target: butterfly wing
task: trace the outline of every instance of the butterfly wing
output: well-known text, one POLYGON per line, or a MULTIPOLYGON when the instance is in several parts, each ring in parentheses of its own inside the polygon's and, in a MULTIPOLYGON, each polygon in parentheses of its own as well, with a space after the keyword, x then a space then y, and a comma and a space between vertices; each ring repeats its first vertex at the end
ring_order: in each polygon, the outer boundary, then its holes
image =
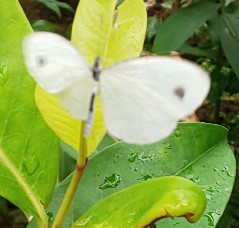
POLYGON ((130 60, 114 65, 109 68, 104 70, 101 75, 101 94, 103 102, 103 108, 104 116, 107 128, 111 134, 124 141, 129 143, 144 144, 155 142, 168 136, 175 128, 179 119, 191 113, 200 106, 209 91, 210 83, 208 75, 200 68, 194 64, 184 60, 167 57, 144 57, 130 60))
POLYGON ((52 93, 59 98, 65 108, 75 117, 81 119, 86 119, 88 112, 93 81, 90 68, 88 64, 76 48, 66 39, 56 34, 47 32, 37 32, 26 37, 23 44, 23 52, 26 65, 30 73, 37 83, 45 90, 50 93, 52 93))

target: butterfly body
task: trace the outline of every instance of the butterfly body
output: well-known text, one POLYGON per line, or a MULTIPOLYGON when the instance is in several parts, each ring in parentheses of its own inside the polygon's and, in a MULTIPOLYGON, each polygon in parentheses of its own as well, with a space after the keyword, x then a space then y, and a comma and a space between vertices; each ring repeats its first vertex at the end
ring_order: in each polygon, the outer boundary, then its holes
POLYGON ((99 56, 96 59, 92 69, 78 50, 72 46, 70 42, 58 35, 45 32, 40 32, 27 36, 24 43, 24 54, 27 66, 30 73, 40 86, 48 92, 54 94, 61 102, 67 111, 71 113, 74 117, 89 123, 85 130, 85 134, 89 134, 92 119, 94 103, 96 94, 100 94, 102 101, 103 111, 105 123, 108 130, 112 135, 129 143, 144 144, 153 143, 168 136, 176 127, 178 120, 194 112, 201 104, 205 98, 210 88, 210 81, 208 75, 201 68, 190 62, 176 58, 166 57, 149 57, 137 58, 121 62, 104 69, 101 69, 99 56))

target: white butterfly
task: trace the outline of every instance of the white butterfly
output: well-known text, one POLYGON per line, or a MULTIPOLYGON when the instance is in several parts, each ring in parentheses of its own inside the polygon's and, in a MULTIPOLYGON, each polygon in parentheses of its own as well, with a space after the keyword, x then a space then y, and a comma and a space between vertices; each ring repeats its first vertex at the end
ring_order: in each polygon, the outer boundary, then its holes
POLYGON ((60 100, 67 111, 80 120, 87 120, 92 111, 95 93, 99 90, 102 99, 104 119, 107 128, 110 134, 128 143, 144 144, 153 143, 167 137, 176 127, 177 121, 193 112, 201 105, 209 91, 210 85, 208 74, 195 64, 181 59, 169 57, 145 57, 128 60, 115 64, 105 69, 99 69, 99 60, 97 57, 93 70, 86 61, 82 55, 71 43, 61 36, 52 33, 40 32, 27 36, 24 42, 24 53, 26 65, 31 75, 42 88, 48 92, 53 94, 60 100), (99 88, 95 87, 99 80, 99 88))

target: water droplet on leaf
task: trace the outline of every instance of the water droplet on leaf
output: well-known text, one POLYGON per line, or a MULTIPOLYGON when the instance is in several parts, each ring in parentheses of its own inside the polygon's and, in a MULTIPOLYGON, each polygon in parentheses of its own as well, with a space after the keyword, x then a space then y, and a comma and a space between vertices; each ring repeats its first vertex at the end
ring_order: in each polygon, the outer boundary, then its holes
POLYGON ((216 217, 219 217, 220 213, 217 211, 213 212, 210 212, 204 215, 204 217, 206 217, 208 221, 208 225, 211 226, 215 226, 215 221, 216 217))
POLYGON ((229 177, 233 177, 233 176, 230 172, 228 166, 224 166, 221 171, 226 173, 229 177))
POLYGON ((48 212, 47 214, 48 218, 48 221, 51 222, 53 221, 53 213, 52 212, 48 212))
POLYGON ((133 162, 134 162, 137 157, 137 154, 135 153, 131 153, 128 157, 128 161, 132 163, 133 162))
POLYGON ((0 85, 1 87, 7 82, 8 78, 8 70, 6 62, 4 61, 5 62, 1 62, 0 65, 0 85))
POLYGON ((121 179, 120 175, 116 174, 112 174, 111 176, 105 177, 104 182, 100 185, 97 187, 101 190, 103 190, 109 188, 116 188, 122 181, 122 177, 121 179))
POLYGON ((147 154, 143 153, 138 156, 139 160, 144 161, 142 162, 147 162, 152 161, 155 157, 155 152, 152 152, 147 154))
POLYGON ((176 137, 179 137, 183 134, 178 130, 176 130, 174 134, 175 134, 176 137))
POLYGON ((171 143, 170 143, 166 141, 163 143, 165 149, 171 149, 172 147, 171 143))

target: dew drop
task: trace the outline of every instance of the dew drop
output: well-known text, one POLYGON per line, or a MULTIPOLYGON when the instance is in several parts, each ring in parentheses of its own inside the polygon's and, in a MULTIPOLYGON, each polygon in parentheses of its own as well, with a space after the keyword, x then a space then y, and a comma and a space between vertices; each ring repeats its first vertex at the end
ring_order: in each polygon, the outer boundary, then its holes
POLYGON ((190 180, 197 184, 199 184, 200 180, 198 177, 194 177, 194 175, 190 174, 188 175, 185 176, 185 177, 190 180))
POLYGON ((148 174, 142 174, 142 179, 145 181, 153 178, 154 177, 148 174))
POLYGON ((213 171, 217 173, 224 181, 225 179, 225 177, 223 176, 218 168, 214 168, 213 171))
POLYGON ((206 199, 209 201, 211 201, 212 197, 210 194, 206 194, 206 199))
POLYGON ((154 174, 144 173, 142 174, 141 174, 139 178, 136 179, 141 182, 145 182, 146 181, 154 178, 154 174))
POLYGON ((133 170, 133 172, 137 172, 139 169, 136 167, 134 167, 133 170))
POLYGON ((117 154, 119 153, 115 154, 115 156, 114 161, 113 159, 114 164, 118 163, 120 158, 122 155, 123 154, 117 154))
POLYGON ((137 154, 135 153, 131 153, 128 157, 128 161, 132 163, 133 162, 134 162, 137 157, 137 154))
POLYGON ((206 216, 208 223, 209 226, 214 226, 214 217, 212 215, 213 212, 211 212, 209 213, 204 215, 205 218, 206 216))
POLYGON ((230 172, 228 166, 224 166, 221 171, 226 173, 228 175, 226 176, 233 177, 233 176, 230 172))
POLYGON ((122 181, 122 177, 121 179, 120 175, 116 174, 112 174, 111 176, 105 177, 104 182, 100 185, 97 187, 101 190, 103 190, 109 188, 116 188, 122 181))
POLYGON ((215 224, 215 220, 217 216, 218 217, 220 214, 217 209, 215 212, 210 212, 204 215, 204 217, 206 217, 208 221, 208 225, 211 226, 213 226, 214 228, 215 224))
POLYGON ((5 82, 6 83, 8 79, 8 70, 6 62, 5 61, 1 63, 0 64, 0 85, 1 87, 4 86, 5 82))
POLYGON ((48 216, 48 220, 49 222, 53 222, 53 213, 52 212, 48 212, 47 215, 48 216))
POLYGON ((166 141, 163 143, 165 149, 171 149, 172 147, 171 143, 170 143, 166 141))
POLYGON ((221 191, 213 186, 209 186, 207 189, 207 191, 213 193, 213 192, 217 192, 220 193, 221 191))
POLYGON ((183 134, 178 130, 176 130, 174 134, 176 137, 179 137, 183 134))
POLYGON ((30 157, 27 157, 24 159, 23 166, 25 170, 28 175, 33 175, 36 171, 40 165, 39 161, 35 155, 34 155, 30 157))
POLYGON ((93 177, 98 177, 102 174, 99 172, 95 173, 94 172, 93 177))
POLYGON ((155 152, 152 152, 148 154, 143 153, 138 156, 139 160, 141 160, 143 162, 148 162, 154 160, 155 156, 155 152))

